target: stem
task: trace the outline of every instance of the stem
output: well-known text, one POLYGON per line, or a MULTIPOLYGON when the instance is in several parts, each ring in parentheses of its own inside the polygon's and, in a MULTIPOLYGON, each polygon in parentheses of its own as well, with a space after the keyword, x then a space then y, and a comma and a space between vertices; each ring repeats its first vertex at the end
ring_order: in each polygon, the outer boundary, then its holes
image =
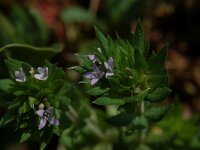
POLYGON ((143 102, 142 100, 140 110, 142 115, 143 115, 145 111, 144 104, 144 100, 143 102))
MULTIPOLYGON (((146 129, 144 129, 141 131, 140 138, 141 143, 143 143, 146 137, 146 129)), ((145 112, 144 101, 143 102, 142 100, 140 109, 141 115, 144 115, 145 112)))

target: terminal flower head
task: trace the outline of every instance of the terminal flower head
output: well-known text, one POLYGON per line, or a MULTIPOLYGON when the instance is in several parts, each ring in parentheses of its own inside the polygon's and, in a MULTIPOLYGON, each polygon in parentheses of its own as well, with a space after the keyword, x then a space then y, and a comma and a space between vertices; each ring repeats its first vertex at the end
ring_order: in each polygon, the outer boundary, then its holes
POLYGON ((34 74, 34 77, 39 80, 46 80, 48 77, 48 67, 38 67, 37 70, 39 74, 34 74))
POLYGON ((83 75, 84 77, 90 79, 91 81, 91 85, 92 85, 96 84, 99 80, 99 79, 103 77, 105 73, 102 71, 100 71, 96 64, 93 64, 93 71, 92 72, 88 72, 83 75))
POLYGON ((105 77, 107 78, 114 75, 113 68, 114 70, 114 61, 112 57, 109 57, 108 61, 103 63, 105 64, 104 65, 107 70, 105 77))
POLYGON ((19 82, 25 82, 26 81, 26 77, 24 72, 22 68, 21 67, 19 71, 15 71, 15 78, 16 76, 15 80, 19 82))
POLYGON ((40 122, 38 128, 39 130, 45 127, 47 123, 48 123, 52 125, 59 125, 59 121, 53 116, 54 110, 54 108, 52 107, 47 108, 46 110, 42 109, 37 110, 36 113, 40 118, 40 122))

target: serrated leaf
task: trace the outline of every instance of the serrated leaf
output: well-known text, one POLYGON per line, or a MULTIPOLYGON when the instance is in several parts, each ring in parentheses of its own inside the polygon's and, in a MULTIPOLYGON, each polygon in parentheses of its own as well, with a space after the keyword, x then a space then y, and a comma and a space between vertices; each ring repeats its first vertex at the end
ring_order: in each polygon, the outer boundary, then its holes
POLYGON ((168 45, 165 45, 157 54, 152 56, 152 57, 149 58, 148 63, 148 69, 150 73, 155 74, 160 74, 165 66, 164 67, 165 63, 167 57, 168 45))
POLYGON ((153 108, 153 106, 148 109, 145 110, 145 117, 153 121, 160 121, 169 110, 170 110, 171 106, 172 105, 168 105, 166 106, 154 106, 153 108))
POLYGON ((26 141, 31 137, 31 133, 29 132, 23 132, 20 139, 20 143, 22 143, 26 141))
POLYGON ((135 66, 134 70, 135 68, 138 72, 142 73, 140 72, 145 72, 146 71, 148 66, 146 62, 145 58, 141 53, 140 51, 135 50, 135 66))
POLYGON ((108 40, 107 39, 100 30, 96 27, 95 26, 95 30, 96 36, 98 39, 100 43, 106 51, 107 49, 108 51, 108 40))
POLYGON ((134 116, 133 114, 126 113, 122 113, 117 115, 106 119, 106 122, 112 125, 117 126, 123 126, 129 124, 132 120, 134 116))
POLYGON ((163 87, 161 88, 157 88, 152 92, 146 96, 145 100, 153 102, 161 101, 165 99, 169 94, 171 91, 168 87, 163 87))
POLYGON ((94 96, 102 95, 103 94, 110 90, 110 88, 107 88, 103 89, 100 87, 97 87, 87 90, 87 93, 94 96))
POLYGON ((99 105, 121 105, 125 103, 126 102, 122 99, 114 99, 107 97, 101 97, 99 98, 98 98, 94 101, 92 102, 99 105))
POLYGON ((144 39, 144 33, 141 21, 139 19, 138 21, 135 32, 133 35, 133 45, 137 51, 139 51, 142 55, 143 56, 145 57, 147 55, 147 51, 148 49, 146 44, 147 44, 145 40, 144 39))
POLYGON ((8 93, 10 92, 10 90, 14 84, 14 82, 12 80, 8 79, 1 79, 0 82, 0 90, 1 90, 8 93))

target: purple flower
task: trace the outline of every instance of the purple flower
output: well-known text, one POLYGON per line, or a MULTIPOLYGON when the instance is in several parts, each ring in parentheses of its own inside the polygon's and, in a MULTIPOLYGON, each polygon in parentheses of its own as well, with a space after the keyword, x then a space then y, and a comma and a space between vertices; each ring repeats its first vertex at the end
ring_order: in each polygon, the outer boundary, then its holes
POLYGON ((47 67, 43 67, 42 69, 42 67, 38 67, 37 69, 39 73, 40 74, 34 74, 34 77, 39 80, 46 80, 48 77, 48 68, 47 67))
POLYGON ((108 62, 104 62, 104 65, 107 70, 105 77, 107 78, 114 75, 113 68, 114 70, 114 61, 112 57, 109 57, 108 62))
POLYGON ((16 79, 15 80, 19 82, 25 82, 26 81, 26 77, 24 72, 22 68, 21 67, 19 71, 15 71, 15 75, 16 79))
POLYGON ((104 72, 99 70, 99 68, 95 65, 97 64, 93 64, 93 71, 92 72, 88 72, 83 75, 84 77, 90 79, 91 81, 91 85, 92 85, 96 84, 99 80, 99 79, 103 77, 105 73, 104 72))
POLYGON ((96 56, 96 55, 89 54, 88 57, 91 62, 94 63, 98 60, 96 56))
POLYGON ((46 110, 42 109, 37 110, 36 113, 40 118, 40 122, 38 128, 39 130, 45 127, 48 121, 51 125, 59 125, 59 121, 53 116, 54 110, 54 108, 52 107, 47 108, 46 110))

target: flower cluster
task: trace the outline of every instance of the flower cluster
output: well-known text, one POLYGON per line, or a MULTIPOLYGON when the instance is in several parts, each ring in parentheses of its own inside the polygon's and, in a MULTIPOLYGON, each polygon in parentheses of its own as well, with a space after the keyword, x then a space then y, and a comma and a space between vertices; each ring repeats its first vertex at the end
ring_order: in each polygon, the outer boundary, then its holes
POLYGON ((89 56, 88 54, 88 58, 92 63, 92 67, 93 71, 89 72, 87 72, 83 75, 86 79, 87 78, 91 80, 91 85, 95 85, 100 79, 101 77, 102 79, 105 75, 105 79, 106 78, 110 77, 114 75, 114 61, 112 57, 109 57, 108 61, 103 63, 105 68, 105 71, 100 70, 96 63, 100 64, 100 65, 102 64, 96 56, 97 55, 94 55, 90 54, 89 56))
MULTIPOLYGON (((43 80, 43 81, 47 79, 48 77, 48 68, 46 67, 38 67, 37 70, 38 73, 36 75, 34 70, 32 67, 31 70, 29 72, 33 77, 39 80, 43 80)), ((19 71, 15 71, 15 78, 16 76, 15 80, 18 82, 25 82, 26 80, 26 76, 22 68, 21 67, 19 71)))
MULTIPOLYGON (((41 103, 39 106, 38 111, 37 109, 36 113, 39 117, 39 123, 38 128, 39 130, 44 128, 47 124, 48 122, 51 125, 59 125, 59 121, 53 116, 54 110, 54 108, 53 107, 49 107, 46 109, 44 109, 44 104, 41 103)), ((31 77, 35 78, 35 79, 43 81, 47 80, 48 76, 48 67, 38 67, 36 72, 34 69, 35 68, 31 68, 29 72, 31 75, 31 77)), ((19 71, 15 71, 15 80, 18 82, 26 82, 27 78, 25 73, 24 72, 22 68, 21 67, 19 71)), ((35 111, 34 106, 32 106, 32 107, 35 111)))

